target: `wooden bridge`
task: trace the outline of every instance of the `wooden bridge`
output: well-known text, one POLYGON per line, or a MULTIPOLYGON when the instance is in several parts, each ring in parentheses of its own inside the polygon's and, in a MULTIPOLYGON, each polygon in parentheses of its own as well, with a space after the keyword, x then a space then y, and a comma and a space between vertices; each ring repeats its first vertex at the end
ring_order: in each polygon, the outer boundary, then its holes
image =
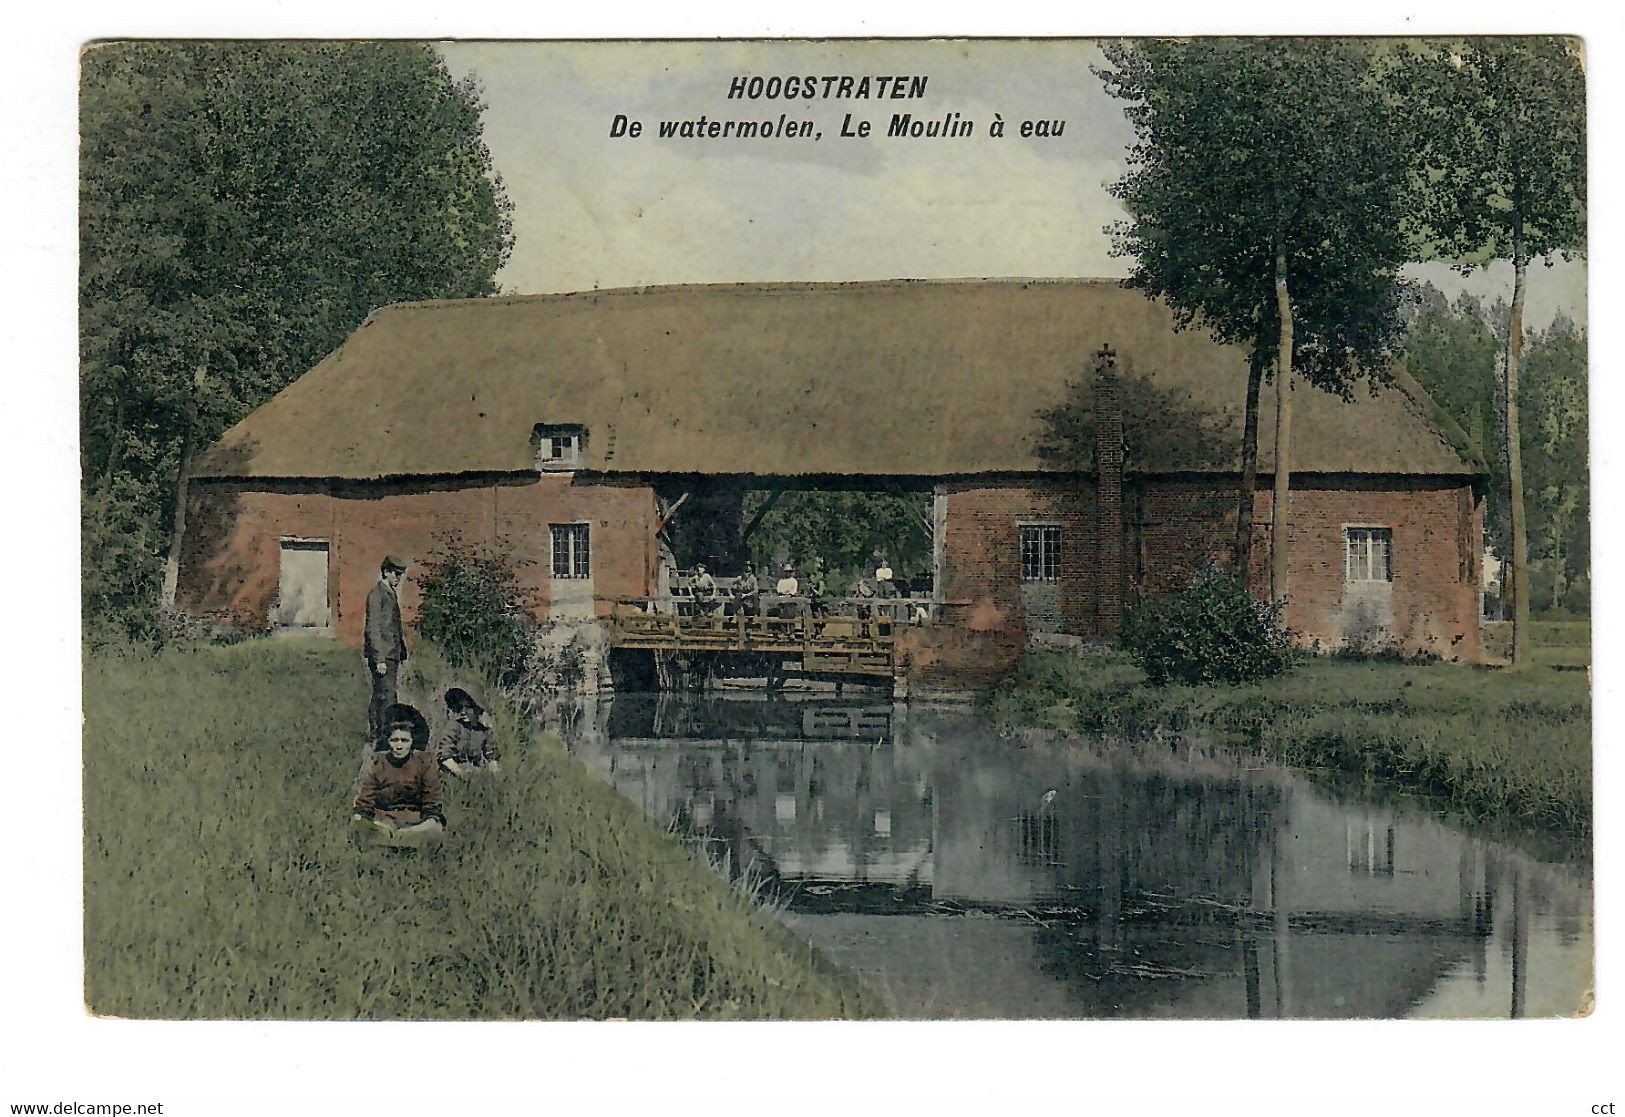
POLYGON ((730 614, 720 606, 711 611, 699 611, 687 603, 631 602, 618 604, 610 616, 612 647, 684 656, 705 655, 759 656, 773 664, 768 676, 787 666, 801 674, 894 679, 897 673, 895 639, 898 628, 932 619, 937 605, 929 599, 899 598, 824 601, 761 595, 761 616, 740 609, 730 614))

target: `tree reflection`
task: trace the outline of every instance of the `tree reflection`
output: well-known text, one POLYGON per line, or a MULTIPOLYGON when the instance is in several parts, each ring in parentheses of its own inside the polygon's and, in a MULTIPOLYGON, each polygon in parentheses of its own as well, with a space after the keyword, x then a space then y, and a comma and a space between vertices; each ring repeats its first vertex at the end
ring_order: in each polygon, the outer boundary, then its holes
POLYGON ((1485 843, 1377 806, 1331 800, 1279 769, 1248 765, 1205 742, 1183 740, 1002 740, 969 715, 938 716, 875 703, 616 697, 613 713, 562 717, 577 755, 657 819, 804 916, 896 917, 887 927, 847 922, 903 951, 883 964, 930 975, 931 1001, 951 1014, 998 1002, 996 989, 1046 990, 1049 1014, 1078 1016, 1341 1017, 1405 1015, 1453 972, 1488 983, 1502 1015, 1526 1012, 1531 913, 1556 916, 1561 928, 1581 925, 1584 903, 1485 843), (961 1006, 941 976, 967 965, 961 1006), (1509 966, 1490 967, 1489 943, 1498 936, 1509 966))

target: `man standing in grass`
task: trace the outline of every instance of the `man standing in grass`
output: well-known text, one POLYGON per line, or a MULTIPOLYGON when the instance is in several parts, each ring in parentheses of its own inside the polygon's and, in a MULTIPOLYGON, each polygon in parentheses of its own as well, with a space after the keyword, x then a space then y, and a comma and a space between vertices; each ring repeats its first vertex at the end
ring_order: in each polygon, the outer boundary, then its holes
POLYGON ((407 567, 407 561, 391 554, 382 561, 379 580, 369 594, 366 605, 364 650, 372 691, 368 717, 368 738, 376 744, 387 726, 388 709, 396 703, 398 670, 407 655, 402 628, 397 590, 407 567))

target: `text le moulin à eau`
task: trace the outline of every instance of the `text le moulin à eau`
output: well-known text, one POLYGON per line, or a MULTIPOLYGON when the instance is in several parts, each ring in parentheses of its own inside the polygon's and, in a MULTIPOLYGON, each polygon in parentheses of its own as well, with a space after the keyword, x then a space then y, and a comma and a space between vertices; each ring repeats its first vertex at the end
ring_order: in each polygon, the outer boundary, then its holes
MULTIPOLYGON (((825 75, 757 76, 737 75, 730 79, 726 92, 727 100, 740 103, 738 115, 658 119, 651 126, 622 112, 612 116, 608 135, 615 139, 710 140, 715 139, 822 140, 825 132, 819 121, 791 110, 749 116, 750 102, 915 101, 926 97, 930 77, 905 75, 825 75)), ((833 135, 840 139, 964 139, 981 135, 991 139, 1011 137, 1049 139, 1063 136, 1066 120, 1045 117, 1007 120, 996 110, 990 120, 979 121, 955 110, 922 114, 915 109, 845 111, 833 135)))

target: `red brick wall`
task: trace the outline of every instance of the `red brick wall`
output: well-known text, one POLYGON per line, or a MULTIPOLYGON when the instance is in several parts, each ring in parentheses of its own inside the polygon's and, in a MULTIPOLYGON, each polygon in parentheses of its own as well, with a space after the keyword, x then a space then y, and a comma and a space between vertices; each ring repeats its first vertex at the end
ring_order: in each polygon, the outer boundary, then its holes
MULTIPOLYGON (((646 596, 654 583, 653 496, 648 486, 575 482, 567 475, 544 475, 539 478, 368 484, 315 483, 269 491, 234 482, 198 481, 191 486, 178 592, 178 606, 194 613, 226 617, 244 625, 263 626, 276 602, 282 537, 326 540, 329 546, 329 602, 338 636, 352 645, 360 646, 366 596, 378 577, 379 562, 388 552, 419 560, 437 553, 453 531, 470 544, 501 548, 517 560, 522 580, 544 613, 550 584, 550 523, 590 522, 595 611, 606 615, 614 598, 646 596)), ((419 601, 414 566, 402 585, 403 614, 414 617, 419 601)))
MULTIPOLYGON (((1372 619, 1386 620, 1387 635, 1407 652, 1430 652, 1449 660, 1480 661, 1479 591, 1483 509, 1467 484, 1398 479, 1387 481, 1349 479, 1335 482, 1305 481, 1296 483, 1291 494, 1287 622, 1309 644, 1332 649, 1355 635, 1372 619), (1385 526, 1393 532, 1392 581, 1365 594, 1345 584, 1344 525, 1385 526)), ((1267 524, 1272 494, 1261 494, 1259 522, 1267 524)))
MULTIPOLYGON (((654 502, 649 487, 545 475, 539 478, 284 487, 284 491, 254 490, 236 483, 197 481, 191 488, 178 601, 187 610, 263 625, 276 600, 280 540, 287 535, 329 542, 330 602, 340 638, 359 646, 365 599, 385 552, 426 558, 450 530, 472 543, 500 546, 516 557, 541 610, 548 604, 550 522, 591 522, 594 607, 603 616, 614 599, 647 596, 655 587, 654 502)), ((1478 586, 1482 509, 1468 486, 1444 482, 1300 479, 1294 490, 1287 621, 1310 643, 1336 647, 1378 614, 1401 647, 1471 661, 1479 659, 1478 586), (1384 526, 1393 530, 1393 583, 1358 594, 1344 585, 1343 526, 1349 524, 1384 526)), ((913 648, 922 681, 951 685, 956 678, 979 683, 1014 665, 1026 643, 1018 527, 1024 521, 1057 521, 1063 532, 1059 577, 1063 631, 1094 641, 1110 636, 1103 626, 1095 487, 1087 477, 988 485, 948 484, 942 584, 946 625, 967 637, 938 632, 913 648)), ((1123 500, 1127 547, 1124 592, 1164 592, 1179 588, 1202 563, 1226 558, 1233 538, 1234 488, 1207 480, 1131 479, 1123 500)), ((1256 494, 1253 587, 1258 593, 1267 581, 1270 492, 1256 494)), ((408 616, 419 602, 411 571, 401 595, 408 616)))
MULTIPOLYGON (((1217 562, 1229 562, 1233 549, 1238 489, 1207 480, 1156 479, 1136 481, 1128 502, 1130 518, 1131 580, 1137 594, 1161 594, 1185 588, 1193 572, 1217 562)), ((1260 569, 1267 573, 1267 555, 1260 569)))
POLYGON ((927 626, 910 626, 897 629, 897 656, 911 685, 957 689, 981 688, 990 685, 1018 663, 1025 649, 1025 636, 1019 628, 982 631, 958 626, 951 610, 944 623, 927 626))
MULTIPOLYGON (((1327 649, 1340 646, 1376 621, 1400 648, 1474 662, 1480 658, 1478 579, 1482 508, 1468 484, 1416 479, 1302 479, 1293 490, 1287 621, 1309 645, 1327 649), (1353 524, 1389 527, 1393 532, 1393 582, 1385 587, 1345 587, 1343 526, 1353 524)), ((1019 523, 1029 520, 1059 522, 1063 532, 1060 578, 1065 631, 1090 640, 1110 639, 1109 603, 1102 602, 1095 491, 1088 478, 985 486, 949 485, 942 595, 972 629, 1002 634, 995 648, 1013 664, 1027 633, 1020 592, 1019 523)), ((1128 594, 1177 591, 1204 564, 1227 561, 1233 544, 1236 496, 1233 482, 1193 479, 1131 479, 1124 497, 1128 594)), ((1267 590, 1271 494, 1267 489, 1254 494, 1255 542, 1250 582, 1255 594, 1267 590)))
POLYGON ((1064 631, 1071 632, 1093 631, 1097 604, 1093 518, 1095 491, 1091 481, 1080 479, 1070 482, 1012 484, 993 487, 948 485, 942 584, 939 593, 955 617, 963 617, 963 626, 980 631, 1017 631, 1024 642, 1026 627, 1021 604, 1021 566, 1019 524, 1031 521, 1060 523, 1062 531, 1059 576, 1064 631))

